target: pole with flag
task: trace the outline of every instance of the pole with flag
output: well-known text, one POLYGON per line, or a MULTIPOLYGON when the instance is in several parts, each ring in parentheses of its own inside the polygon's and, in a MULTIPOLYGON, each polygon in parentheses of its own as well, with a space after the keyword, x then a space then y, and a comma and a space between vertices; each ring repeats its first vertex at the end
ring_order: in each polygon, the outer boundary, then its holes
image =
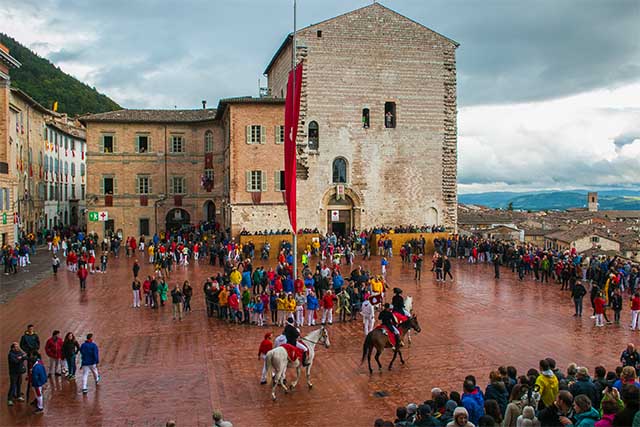
POLYGON ((285 142, 284 146, 285 196, 290 223, 292 228, 293 236, 294 280, 297 279, 297 218, 296 205, 297 201, 296 180, 296 164, 297 158, 296 139, 298 127, 300 107, 301 82, 302 78, 302 64, 296 65, 296 0, 293 1, 293 23, 292 48, 291 69, 288 77, 287 92, 285 102, 285 142))

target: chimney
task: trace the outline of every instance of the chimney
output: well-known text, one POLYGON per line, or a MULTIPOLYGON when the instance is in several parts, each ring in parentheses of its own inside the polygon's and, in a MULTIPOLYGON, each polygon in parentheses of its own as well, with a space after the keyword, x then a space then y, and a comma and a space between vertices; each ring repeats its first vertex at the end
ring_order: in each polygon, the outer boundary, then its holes
POLYGON ((200 101, 202 102, 202 108, 205 109, 206 109, 206 105, 207 101, 205 100, 200 101))

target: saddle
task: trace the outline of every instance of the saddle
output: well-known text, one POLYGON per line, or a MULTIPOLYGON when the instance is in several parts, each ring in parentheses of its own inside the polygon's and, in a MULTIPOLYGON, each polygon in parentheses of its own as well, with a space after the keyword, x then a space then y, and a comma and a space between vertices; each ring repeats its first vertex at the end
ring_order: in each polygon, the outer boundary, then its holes
POLYGON ((383 333, 383 334, 387 336, 390 342, 392 347, 396 347, 396 341, 395 336, 392 330, 391 330, 386 326, 382 324, 381 324, 377 326, 373 329, 380 329, 383 333))
POLYGON ((290 362, 294 362, 298 360, 302 361, 304 351, 296 346, 286 343, 281 345, 287 352, 288 359, 290 362))

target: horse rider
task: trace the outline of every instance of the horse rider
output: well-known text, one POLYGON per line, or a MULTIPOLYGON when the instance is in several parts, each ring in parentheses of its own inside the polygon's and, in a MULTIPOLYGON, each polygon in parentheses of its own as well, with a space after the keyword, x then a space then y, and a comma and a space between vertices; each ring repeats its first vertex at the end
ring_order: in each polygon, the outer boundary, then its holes
POLYGON ((392 350, 396 351, 396 347, 401 344, 399 331, 396 326, 397 321, 392 311, 394 306, 388 303, 385 303, 384 310, 380 312, 378 318, 384 326, 388 328, 388 330, 392 331, 394 335, 397 346, 392 346, 392 350))
POLYGON ((284 329, 283 334, 286 338, 286 342, 291 345, 296 347, 302 350, 302 366, 308 366, 307 359, 307 348, 300 342, 297 341, 300 336, 300 330, 294 326, 294 319, 291 317, 289 317, 286 322, 284 329))
POLYGON ((404 297, 402 295, 403 290, 397 287, 393 289, 394 295, 392 301, 393 311, 404 315, 408 316, 408 313, 406 312, 405 305, 404 297))

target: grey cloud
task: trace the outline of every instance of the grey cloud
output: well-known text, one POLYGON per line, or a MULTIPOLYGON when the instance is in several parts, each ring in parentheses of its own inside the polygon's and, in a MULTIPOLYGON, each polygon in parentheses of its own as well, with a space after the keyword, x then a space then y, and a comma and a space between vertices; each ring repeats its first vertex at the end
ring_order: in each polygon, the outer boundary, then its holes
POLYGON ((614 144, 619 147, 632 143, 635 139, 640 139, 640 131, 636 132, 628 133, 626 133, 619 135, 614 138, 614 144))

